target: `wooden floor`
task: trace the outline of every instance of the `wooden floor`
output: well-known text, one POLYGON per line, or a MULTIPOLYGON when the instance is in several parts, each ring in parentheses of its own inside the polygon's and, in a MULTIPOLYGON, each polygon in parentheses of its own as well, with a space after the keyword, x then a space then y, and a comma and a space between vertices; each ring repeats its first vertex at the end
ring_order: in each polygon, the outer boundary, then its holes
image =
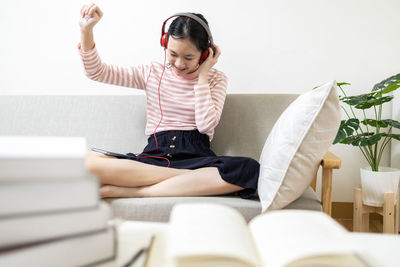
MULTIPOLYGON (((375 220, 370 220, 369 232, 376 233, 382 233, 383 229, 383 219, 373 219, 375 220)), ((353 231, 353 219, 342 219, 336 218, 335 220, 337 221, 348 230, 351 231, 353 231)))

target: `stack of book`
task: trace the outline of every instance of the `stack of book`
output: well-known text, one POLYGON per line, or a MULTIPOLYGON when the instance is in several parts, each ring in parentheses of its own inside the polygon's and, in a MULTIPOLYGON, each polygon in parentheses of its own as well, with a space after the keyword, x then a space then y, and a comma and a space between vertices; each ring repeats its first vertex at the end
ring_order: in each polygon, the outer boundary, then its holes
POLYGON ((107 203, 100 201, 98 180, 86 172, 84 162, 87 150, 85 139, 76 137, 9 137, 1 136, 0 141, 0 266, 74 266, 91 265, 113 259, 116 253, 116 233, 111 221, 111 211, 107 203))

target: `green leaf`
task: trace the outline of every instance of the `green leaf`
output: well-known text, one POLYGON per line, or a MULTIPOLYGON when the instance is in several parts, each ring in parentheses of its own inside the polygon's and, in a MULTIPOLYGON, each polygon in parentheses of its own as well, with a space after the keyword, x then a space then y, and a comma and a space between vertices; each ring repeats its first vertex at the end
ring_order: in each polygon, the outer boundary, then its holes
POLYGON ((345 123, 347 121, 343 120, 342 120, 338 130, 338 132, 333 143, 334 144, 339 143, 347 137, 347 134, 345 130, 344 131, 345 123))
POLYGON ((343 139, 340 143, 345 144, 350 144, 354 146, 356 146, 360 145, 360 142, 369 136, 375 135, 373 134, 375 133, 370 133, 366 132, 368 133, 359 134, 347 137, 348 138, 343 139))
POLYGON ((388 120, 382 120, 378 121, 373 119, 366 119, 361 122, 365 125, 369 125, 375 127, 385 128, 389 126, 389 124, 388 120))
POLYGON ((347 135, 347 136, 351 136, 353 134, 354 130, 353 128, 346 126, 343 127, 343 128, 345 131, 347 135))
POLYGON ((341 143, 343 139, 344 140, 347 137, 346 132, 342 130, 339 130, 335 139, 333 143, 334 144, 341 143))
POLYGON ((340 143, 342 143, 343 140, 349 137, 358 129, 359 129, 359 125, 360 123, 358 119, 351 118, 351 119, 346 120, 342 120, 338 130, 338 132, 334 141, 333 144, 340 143))
POLYGON ((397 120, 387 119, 378 121, 371 119, 367 119, 362 121, 362 122, 365 126, 367 124, 374 127, 380 126, 379 127, 385 128, 389 126, 391 126, 395 128, 400 129, 400 122, 396 121, 397 120))
POLYGON ((355 129, 353 130, 355 130, 359 129, 360 125, 359 127, 360 122, 359 120, 355 118, 350 118, 352 119, 347 119, 349 120, 345 121, 345 125, 351 127, 355 129))
POLYGON ((340 143, 349 144, 350 144, 354 146, 371 146, 377 143, 385 134, 379 133, 381 134, 368 133, 365 133, 358 135, 347 138, 340 143))
MULTIPOLYGON (((400 83, 396 83, 398 84, 392 84, 388 85, 385 89, 382 90, 382 94, 386 94, 391 92, 394 91, 400 87, 400 83)), ((398 82, 400 82, 399 80, 398 82)))
MULTIPOLYGON (((382 91, 389 86, 393 84, 400 84, 400 73, 395 75, 394 75, 374 85, 372 91, 378 91, 382 90, 382 91)), ((397 86, 396 90, 398 88, 397 86)))
POLYGON ((367 109, 373 106, 381 105, 382 104, 391 101, 393 98, 393 96, 383 96, 385 97, 373 98, 375 97, 370 98, 366 101, 362 102, 359 103, 354 106, 357 109, 367 109))
POLYGON ((371 136, 367 137, 364 137, 361 139, 360 146, 371 146, 377 143, 381 139, 384 134, 380 133, 381 134, 375 134, 371 136))
POLYGON ((388 120, 385 120, 389 125, 395 128, 400 129, 400 122, 395 120, 390 119, 386 119, 388 120))
POLYGON ((388 136, 386 137, 392 138, 398 141, 400 141, 400 134, 396 134, 390 133, 391 134, 387 133, 382 133, 383 136, 388 136))
POLYGON ((344 82, 340 82, 336 84, 338 85, 336 86, 340 86, 338 87, 345 85, 352 85, 350 83, 344 82))
POLYGON ((400 134, 388 134, 388 136, 398 141, 400 141, 400 134))
POLYGON ((374 98, 371 93, 367 93, 367 94, 358 95, 354 96, 343 97, 341 100, 345 103, 351 106, 356 106, 356 105, 364 103, 369 100, 374 98))
POLYGON ((361 140, 362 139, 358 138, 352 141, 351 142, 350 144, 354 146, 359 146, 361 140))

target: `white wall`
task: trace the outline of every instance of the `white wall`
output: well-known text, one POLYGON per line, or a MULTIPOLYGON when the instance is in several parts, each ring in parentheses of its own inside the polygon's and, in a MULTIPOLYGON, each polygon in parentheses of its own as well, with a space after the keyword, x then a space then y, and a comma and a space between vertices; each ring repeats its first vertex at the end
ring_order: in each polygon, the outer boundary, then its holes
MULTIPOLYGON (((373 84, 399 71, 400 25, 400 0, 258 0, 241 1, 233 0, 205 0, 201 1, 173 0, 165 1, 159 0, 141 1, 121 0, 107 1, 96 1, 104 11, 104 17, 95 30, 97 47, 105 61, 116 64, 128 65, 163 59, 163 51, 159 44, 161 25, 166 17, 176 12, 189 11, 203 13, 209 21, 215 42, 222 48, 222 55, 216 67, 226 72, 230 78, 229 93, 249 92, 254 93, 302 93, 331 79, 352 82, 351 92, 361 93, 371 89, 373 84)), ((0 0, 0 94, 103 94, 118 93, 125 94, 138 93, 134 90, 99 84, 88 80, 84 75, 76 47, 79 40, 79 11, 84 1, 38 0, 34 1, 12 0, 0 0)), ((333 195, 334 201, 352 201, 352 188, 359 183, 358 167, 367 164, 355 148, 339 145, 331 149, 343 158, 343 168, 336 172, 333 195)), ((388 156, 384 161, 389 164, 388 156)))

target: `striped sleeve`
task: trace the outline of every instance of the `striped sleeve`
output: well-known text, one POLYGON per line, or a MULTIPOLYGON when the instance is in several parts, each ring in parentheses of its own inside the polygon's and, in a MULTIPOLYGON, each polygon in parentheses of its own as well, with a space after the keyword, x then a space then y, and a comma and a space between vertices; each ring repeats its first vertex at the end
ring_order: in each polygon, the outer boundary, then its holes
POLYGON ((149 74, 150 66, 141 65, 137 67, 124 67, 113 65, 107 64, 102 62, 95 46, 92 50, 84 51, 82 50, 79 43, 78 47, 81 57, 86 75, 86 76, 92 80, 104 83, 115 85, 140 89, 145 89, 146 83, 146 78, 149 74))
POLYGON ((226 96, 227 82, 227 77, 221 72, 217 71, 210 80, 210 83, 208 84, 195 85, 194 89, 195 93, 195 117, 196 125, 199 131, 199 132, 207 134, 210 136, 212 136, 214 132, 214 128, 218 125, 222 112, 226 96))

